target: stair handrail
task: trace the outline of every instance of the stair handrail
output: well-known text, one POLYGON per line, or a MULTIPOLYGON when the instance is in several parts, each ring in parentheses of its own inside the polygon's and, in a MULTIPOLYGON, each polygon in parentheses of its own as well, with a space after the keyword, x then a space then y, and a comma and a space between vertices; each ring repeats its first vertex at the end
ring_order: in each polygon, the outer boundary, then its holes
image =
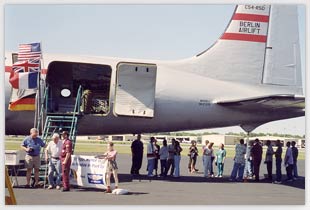
POLYGON ((74 114, 76 113, 80 114, 80 109, 82 94, 82 86, 80 85, 78 89, 77 95, 76 98, 74 110, 74 114))
MULTIPOLYGON (((45 86, 45 88, 43 96, 43 100, 41 100, 40 108, 40 112, 38 117, 37 122, 36 128, 39 129, 40 122, 44 113, 43 114, 44 110, 48 109, 47 108, 48 94, 48 88, 49 90, 48 86, 45 86), (44 105, 45 103, 45 107, 44 105)), ((42 128, 42 135, 43 133, 43 129, 45 128, 42 128)))
POLYGON ((70 132, 70 138, 74 137, 73 136, 73 132, 75 132, 75 126, 73 126, 76 120, 76 118, 75 120, 76 114, 80 114, 80 108, 82 96, 82 86, 80 85, 78 89, 77 95, 76 98, 75 105, 73 113, 71 125, 70 132))

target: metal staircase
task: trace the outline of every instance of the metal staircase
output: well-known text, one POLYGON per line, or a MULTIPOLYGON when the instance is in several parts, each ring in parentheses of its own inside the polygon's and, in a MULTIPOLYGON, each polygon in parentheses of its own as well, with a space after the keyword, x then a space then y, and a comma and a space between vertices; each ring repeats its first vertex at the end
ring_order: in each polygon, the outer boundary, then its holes
MULTIPOLYGON (((47 145, 49 141, 54 133, 59 133, 59 134, 63 131, 69 131, 69 138, 72 142, 73 154, 75 149, 77 130, 78 120, 81 115, 80 108, 82 96, 82 86, 79 86, 75 102, 74 111, 67 113, 51 113, 47 112, 48 108, 48 87, 45 88, 43 100, 42 99, 41 104, 40 113, 37 119, 37 128, 39 128, 41 122, 45 117, 45 122, 43 126, 41 124, 42 131, 41 138, 47 145)), ((40 181, 44 181, 44 188, 47 181, 46 177, 47 177, 48 166, 45 160, 45 155, 44 150, 42 147, 41 156, 41 166, 39 172, 40 181)), ((34 183, 34 178, 33 181, 34 183)))
POLYGON ((73 146, 73 152, 75 146, 77 130, 78 115, 48 115, 46 118, 42 138, 46 144, 48 141, 55 132, 59 133, 65 130, 69 132, 69 138, 72 142, 73 146))

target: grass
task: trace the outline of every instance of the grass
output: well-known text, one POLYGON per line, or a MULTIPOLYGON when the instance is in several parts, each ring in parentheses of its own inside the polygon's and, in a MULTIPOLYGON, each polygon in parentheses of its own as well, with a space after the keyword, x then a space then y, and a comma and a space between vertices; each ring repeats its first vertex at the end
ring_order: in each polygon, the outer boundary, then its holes
MULTIPOLYGON (((100 142, 96 141, 92 142, 86 141, 78 141, 75 146, 75 153, 81 154, 94 153, 100 154, 105 152, 106 150, 106 143, 104 142, 100 142)), ((116 143, 115 144, 115 148, 118 152, 120 154, 131 154, 131 151, 130 146, 131 142, 118 142, 116 143)), ((21 139, 17 140, 11 141, 6 141, 5 144, 5 150, 18 150, 20 149, 21 139)), ((225 148, 227 153, 227 157, 229 158, 233 158, 235 153, 235 147, 233 146, 226 146, 225 148)), ((187 156, 189 146, 191 145, 187 144, 181 144, 183 150, 181 154, 183 156, 187 156)), ((305 150, 303 149, 299 149, 299 154, 298 159, 300 160, 304 160, 305 158, 305 150)), ((265 156, 266 147, 263 147, 263 161, 265 156)), ((198 145, 199 155, 200 157, 201 155, 201 145, 198 145)), ((146 155, 146 144, 144 144, 144 152, 146 155)), ((283 157, 286 151, 283 147, 283 157)), ((215 148, 215 151, 217 151, 217 148, 215 148)))

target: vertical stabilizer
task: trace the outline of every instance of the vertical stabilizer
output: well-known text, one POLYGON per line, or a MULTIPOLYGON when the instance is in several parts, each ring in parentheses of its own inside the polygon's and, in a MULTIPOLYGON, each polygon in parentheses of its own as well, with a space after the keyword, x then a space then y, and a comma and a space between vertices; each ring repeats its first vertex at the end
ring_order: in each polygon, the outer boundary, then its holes
POLYGON ((268 30, 270 7, 269 5, 238 5, 225 31, 217 42, 213 46, 203 53, 197 56, 195 60, 196 64, 195 71, 200 74, 213 78, 223 80, 255 84, 261 84, 263 71, 268 30))
POLYGON ((299 51, 297 5, 237 5, 229 23, 224 32, 214 45, 204 52, 198 55, 191 60, 192 67, 189 71, 215 79, 235 82, 255 84, 269 84, 285 86, 294 86, 294 90, 298 89, 301 84, 301 77, 300 58, 299 51))

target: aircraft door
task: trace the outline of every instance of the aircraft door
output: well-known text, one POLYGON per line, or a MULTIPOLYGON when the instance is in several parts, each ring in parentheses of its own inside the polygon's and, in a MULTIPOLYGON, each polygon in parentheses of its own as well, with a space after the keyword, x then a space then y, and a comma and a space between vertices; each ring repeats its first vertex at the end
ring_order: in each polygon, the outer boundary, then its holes
POLYGON ((81 86, 83 91, 81 94, 80 105, 79 109, 83 114, 87 114, 104 116, 108 115, 110 108, 110 86, 112 69, 110 65, 90 63, 85 63, 61 61, 54 61, 49 64, 46 81, 49 86, 49 113, 68 113, 73 112, 76 103, 79 87, 81 86))
POLYGON ((117 77, 115 99, 115 105, 114 110, 115 114, 119 115, 139 117, 154 117, 155 91, 157 66, 154 64, 128 63, 122 62, 117 65, 117 77))

